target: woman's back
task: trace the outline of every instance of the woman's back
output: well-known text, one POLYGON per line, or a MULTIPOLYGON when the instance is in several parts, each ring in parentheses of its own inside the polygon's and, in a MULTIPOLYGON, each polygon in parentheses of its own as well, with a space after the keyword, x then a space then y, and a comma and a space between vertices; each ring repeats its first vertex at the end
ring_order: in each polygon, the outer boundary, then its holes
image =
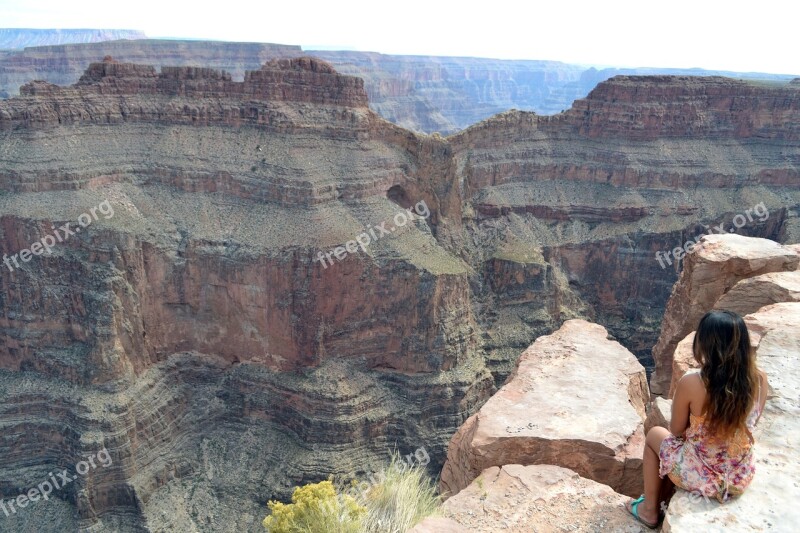
POLYGON ((690 401, 690 424, 685 433, 687 439, 706 441, 707 447, 711 447, 719 451, 725 451, 732 455, 739 455, 747 450, 751 445, 752 433, 762 412, 766 395, 760 392, 766 388, 765 382, 767 377, 759 371, 759 386, 753 399, 753 405, 747 417, 745 427, 738 428, 735 432, 725 437, 719 437, 715 435, 706 420, 710 401, 710 396, 705 387, 699 371, 694 379, 690 377, 692 388, 697 387, 697 402, 690 401))
POLYGON ((759 371, 758 386, 753 398, 752 406, 744 425, 723 436, 708 421, 711 398, 700 372, 689 373, 681 379, 680 387, 681 395, 688 399, 689 424, 683 435, 668 442, 662 448, 664 470, 677 485, 697 491, 707 496, 723 501, 731 495, 740 494, 749 484, 755 472, 755 463, 751 448, 753 443, 752 433, 763 409, 767 387, 766 375, 759 371))

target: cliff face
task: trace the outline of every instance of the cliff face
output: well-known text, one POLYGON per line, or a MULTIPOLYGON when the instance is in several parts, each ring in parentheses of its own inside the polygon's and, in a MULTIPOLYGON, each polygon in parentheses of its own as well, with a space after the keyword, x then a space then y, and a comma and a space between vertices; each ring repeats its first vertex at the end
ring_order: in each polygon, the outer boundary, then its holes
POLYGON ((390 55, 366 52, 313 50, 308 52, 329 62, 341 72, 364 77, 372 108, 385 118, 404 127, 425 132, 454 133, 498 113, 511 109, 530 111, 545 115, 556 114, 568 109, 576 99, 583 98, 600 83, 619 75, 660 75, 753 77, 765 80, 789 81, 791 76, 708 71, 697 69, 597 69, 551 61, 486 59, 482 58, 390 55))
MULTIPOLYGON (((314 50, 307 53, 330 63, 340 72, 364 79, 371 108, 384 118, 405 128, 421 132, 451 134, 512 108, 548 115, 566 111, 576 99, 583 98, 600 83, 619 75, 647 75, 720 76, 754 78, 765 81, 788 83, 792 77, 770 74, 709 71, 697 69, 597 69, 551 61, 486 59, 482 58, 391 55, 367 52, 314 50)), ((33 46, 50 42, 31 42, 25 50, 0 51, 0 98, 17 95, 20 86, 34 79, 62 85, 76 82, 88 64, 109 54, 121 61, 166 66, 194 65, 227 70, 234 80, 242 80, 245 71, 257 69, 264 63, 274 58, 297 57, 303 54, 299 47, 274 44, 138 39, 70 44, 58 46, 33 46)), ((63 37, 45 31, 37 39, 63 37)))
MULTIPOLYGON (((161 68, 109 60, 91 65, 74 87, 31 82, 18 97, 0 103, 0 246, 11 262, 0 266, 0 423, 5 428, 0 463, 0 493, 8 499, 105 446, 115 463, 83 477, 35 512, 15 516, 25 527, 38 528, 52 516, 76 516, 74 525, 118 530, 196 528, 207 532, 257 528, 267 498, 287 498, 291 486, 335 473, 362 473, 382 463, 388 448, 429 450, 432 470, 443 465, 447 440, 509 374, 523 348, 575 316, 601 321, 622 344, 641 355, 655 343, 660 316, 676 274, 675 258, 662 270, 654 252, 672 249, 712 224, 729 226, 748 208, 752 216, 737 232, 786 239, 798 233, 796 172, 800 146, 792 126, 800 107, 800 91, 760 86, 761 97, 777 102, 766 111, 757 105, 715 112, 702 92, 678 79, 620 79, 554 119, 518 112, 501 115, 452 137, 420 136, 384 121, 368 108, 364 84, 313 58, 272 60, 241 78, 208 67, 161 68), (69 223, 72 233, 46 254, 21 254, 69 223), (673 99, 718 134, 694 125, 680 137, 673 99), (114 209, 80 225, 101 204, 114 209), (733 126, 749 114, 756 125, 740 130, 733 126), (640 121, 662 112, 663 122, 649 122, 643 133, 640 121), (664 83, 672 87, 672 101, 660 92, 664 83)), ((708 91, 730 90, 731 98, 750 87, 709 79, 708 91)))
POLYGON ((131 62, 156 66, 199 66, 228 71, 235 80, 241 80, 246 70, 258 69, 263 64, 273 59, 302 56, 302 50, 297 46, 263 43, 249 43, 139 39, 135 40, 119 40, 91 43, 78 43, 44 46, 31 46, 22 50, 15 50, 0 58, 0 95, 12 96, 17 95, 21 86, 33 80, 40 80, 59 85, 75 84, 90 63, 100 61, 106 56, 111 56, 121 62, 131 62))

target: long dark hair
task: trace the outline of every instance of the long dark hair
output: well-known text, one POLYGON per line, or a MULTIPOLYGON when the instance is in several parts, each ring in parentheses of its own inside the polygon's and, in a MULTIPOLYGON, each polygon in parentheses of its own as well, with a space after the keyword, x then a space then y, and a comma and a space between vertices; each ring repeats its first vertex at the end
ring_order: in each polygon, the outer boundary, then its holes
POLYGON ((729 436, 744 425, 756 399, 756 389, 759 379, 754 350, 751 346, 748 330, 742 318, 736 313, 729 311, 710 311, 703 316, 697 329, 693 343, 693 353, 696 360, 702 367, 701 376, 710 398, 706 416, 706 423, 711 433, 724 437, 729 436))

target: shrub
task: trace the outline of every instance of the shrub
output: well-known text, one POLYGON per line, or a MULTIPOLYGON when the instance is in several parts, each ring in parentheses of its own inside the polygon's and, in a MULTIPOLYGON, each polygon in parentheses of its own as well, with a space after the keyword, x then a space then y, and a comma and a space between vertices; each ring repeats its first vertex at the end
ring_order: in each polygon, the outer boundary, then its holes
POLYGON ((290 505, 271 500, 268 504, 271 513, 262 523, 269 533, 357 533, 361 531, 361 518, 367 509, 358 505, 353 497, 339 495, 333 485, 332 481, 328 480, 295 488, 290 505))
POLYGON ((424 518, 436 512, 440 502, 436 487, 423 468, 405 463, 400 456, 395 454, 387 468, 371 479, 371 483, 353 481, 348 488, 335 486, 332 480, 295 488, 290 505, 274 501, 267 503, 271 513, 262 523, 269 533, 404 533, 424 518), (359 493, 358 487, 366 485, 359 493))
POLYGON ((367 510, 362 523, 362 531, 370 533, 404 533, 426 517, 435 513, 439 507, 440 501, 436 487, 423 468, 406 464, 399 456, 394 455, 390 465, 381 476, 381 480, 375 484, 359 499, 359 503, 365 506, 367 510))

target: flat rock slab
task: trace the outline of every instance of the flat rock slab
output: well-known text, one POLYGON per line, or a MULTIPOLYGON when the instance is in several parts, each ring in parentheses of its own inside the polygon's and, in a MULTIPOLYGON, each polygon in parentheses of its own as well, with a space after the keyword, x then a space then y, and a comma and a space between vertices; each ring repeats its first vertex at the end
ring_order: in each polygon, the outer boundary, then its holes
POLYGON ((442 493, 455 494, 467 486, 486 468, 511 464, 551 464, 573 469, 582 476, 608 485, 618 492, 638 496, 642 489, 641 459, 643 450, 645 405, 649 397, 644 369, 632 353, 615 341, 610 340, 604 327, 582 320, 569 320, 555 333, 537 339, 521 356, 517 368, 503 387, 474 415, 464 423, 451 440, 441 478, 442 493))
POLYGON ((653 394, 667 395, 672 378, 672 358, 678 343, 696 328, 703 314, 714 307, 715 303, 741 280, 772 272, 796 271, 800 257, 795 249, 783 246, 772 240, 730 234, 704 236, 692 252, 686 255, 683 270, 667 304, 658 341, 653 350, 655 371, 651 378, 650 387, 653 394))
POLYGON ((754 434, 755 439, 756 475, 744 494, 723 505, 713 501, 706 501, 679 490, 671 501, 663 526, 663 532, 778 532, 795 533, 800 527, 800 463, 800 358, 800 303, 780 303, 762 309, 758 312, 744 317, 749 329, 759 336, 757 355, 759 367, 768 374, 771 389, 763 414, 754 434))
POLYGON ((552 465, 533 465, 525 466, 514 464, 487 468, 473 483, 443 504, 442 514, 465 527, 467 531, 481 533, 509 532, 514 533, 543 533, 571 531, 604 533, 609 532, 622 532, 637 533, 648 530, 640 526, 625 510, 624 505, 628 498, 615 492, 608 486, 580 477, 575 471, 552 465))
POLYGON ((800 271, 770 273, 742 280, 720 298, 714 306, 715 309, 723 309, 733 311, 743 316, 749 314, 754 313, 764 306, 784 302, 800 302, 800 271))
POLYGON ((428 517, 407 532, 408 533, 470 533, 470 530, 466 528, 454 520, 448 518, 436 516, 438 517, 428 517))

